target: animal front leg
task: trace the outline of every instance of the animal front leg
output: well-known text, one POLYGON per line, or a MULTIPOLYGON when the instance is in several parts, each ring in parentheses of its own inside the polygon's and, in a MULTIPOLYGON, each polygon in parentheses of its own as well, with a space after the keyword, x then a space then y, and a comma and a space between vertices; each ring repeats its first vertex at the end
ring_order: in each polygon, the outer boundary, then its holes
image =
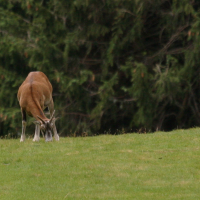
POLYGON ((25 135, 26 125, 26 121, 23 120, 22 123, 22 132, 20 142, 24 142, 25 140, 25 135))
POLYGON ((52 141, 52 133, 48 131, 47 131, 45 135, 45 141, 48 142, 52 141))
POLYGON ((54 137, 56 141, 59 141, 59 135, 58 135, 55 123, 56 120, 53 120, 53 127, 54 137))
POLYGON ((35 127, 35 134, 33 140, 34 141, 39 141, 40 139, 40 124, 36 124, 35 127))
POLYGON ((54 124, 54 137, 56 141, 59 141, 59 136, 56 129, 56 126, 54 124))
MULTIPOLYGON (((54 137, 56 141, 59 141, 59 135, 58 135, 55 123, 56 119, 55 118, 52 120, 53 126, 54 137)), ((53 98, 51 102, 48 106, 48 108, 50 112, 50 113, 51 118, 54 112, 54 105, 53 98)))

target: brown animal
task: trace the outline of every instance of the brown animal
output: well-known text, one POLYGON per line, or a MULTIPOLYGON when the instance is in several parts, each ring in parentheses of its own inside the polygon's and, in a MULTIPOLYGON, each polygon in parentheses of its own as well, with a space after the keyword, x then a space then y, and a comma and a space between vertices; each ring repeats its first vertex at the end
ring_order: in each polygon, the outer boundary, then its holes
POLYGON ((46 75, 42 72, 36 71, 38 72, 30 72, 25 80, 19 88, 17 97, 18 97, 19 104, 21 108, 22 118, 22 132, 20 142, 22 142, 25 140, 26 120, 26 114, 35 118, 37 122, 34 122, 36 126, 35 129, 35 133, 33 141, 39 141, 40 139, 40 130, 44 133, 45 137, 45 141, 52 141, 52 131, 54 134, 55 140, 59 141, 59 136, 56 129, 55 122, 56 120, 54 116, 55 112, 54 108, 54 104, 52 96, 52 86, 48 79, 46 75), (49 120, 46 116, 45 116, 43 111, 46 107, 48 107, 51 116, 49 120))

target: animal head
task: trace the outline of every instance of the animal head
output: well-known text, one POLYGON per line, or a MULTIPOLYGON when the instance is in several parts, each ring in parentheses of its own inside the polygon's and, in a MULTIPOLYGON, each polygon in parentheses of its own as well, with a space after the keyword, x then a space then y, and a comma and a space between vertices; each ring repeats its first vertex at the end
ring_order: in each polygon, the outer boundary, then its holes
POLYGON ((53 126, 54 128, 56 118, 54 117, 55 113, 55 109, 50 119, 48 120, 43 120, 41 117, 37 116, 40 121, 36 121, 35 124, 39 124, 40 125, 40 129, 44 135, 45 136, 45 140, 46 142, 51 141, 52 141, 53 126))

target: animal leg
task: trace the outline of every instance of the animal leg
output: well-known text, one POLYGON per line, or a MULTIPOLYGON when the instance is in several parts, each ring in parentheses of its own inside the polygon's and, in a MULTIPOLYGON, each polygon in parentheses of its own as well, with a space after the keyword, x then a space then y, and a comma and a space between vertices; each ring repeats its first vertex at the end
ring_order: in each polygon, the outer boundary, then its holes
POLYGON ((48 142, 52 141, 53 139, 52 138, 52 134, 48 132, 45 136, 45 141, 48 142))
POLYGON ((56 141, 59 141, 59 135, 58 135, 55 123, 56 120, 54 118, 53 123, 53 127, 54 137, 56 141))
MULTIPOLYGON (((53 122, 53 127, 54 137, 56 141, 59 141, 59 135, 58 135, 55 123, 56 120, 54 118, 52 122, 53 122)), ((54 111, 54 105, 53 98, 52 100, 48 106, 49 112, 50 110, 50 112, 51 117, 54 111)))
POLYGON ((26 123, 26 112, 23 110, 21 110, 22 114, 22 132, 20 142, 21 142, 25 141, 25 137, 26 123))
POLYGON ((39 141, 40 139, 40 124, 36 124, 35 127, 35 134, 33 140, 34 141, 39 141))
POLYGON ((24 142, 25 140, 25 135, 26 125, 26 121, 22 121, 22 132, 20 142, 24 142))

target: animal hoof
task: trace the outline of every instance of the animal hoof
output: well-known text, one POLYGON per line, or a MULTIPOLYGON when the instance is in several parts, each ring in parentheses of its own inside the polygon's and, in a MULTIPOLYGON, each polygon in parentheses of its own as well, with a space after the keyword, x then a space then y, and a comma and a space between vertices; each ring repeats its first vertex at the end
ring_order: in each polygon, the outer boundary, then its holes
POLYGON ((39 142, 39 139, 38 138, 34 138, 33 141, 35 142, 39 142))
POLYGON ((59 136, 57 136, 59 135, 55 136, 55 140, 58 141, 59 141, 59 136))
POLYGON ((24 142, 25 141, 25 137, 21 136, 20 141, 20 142, 24 142))

